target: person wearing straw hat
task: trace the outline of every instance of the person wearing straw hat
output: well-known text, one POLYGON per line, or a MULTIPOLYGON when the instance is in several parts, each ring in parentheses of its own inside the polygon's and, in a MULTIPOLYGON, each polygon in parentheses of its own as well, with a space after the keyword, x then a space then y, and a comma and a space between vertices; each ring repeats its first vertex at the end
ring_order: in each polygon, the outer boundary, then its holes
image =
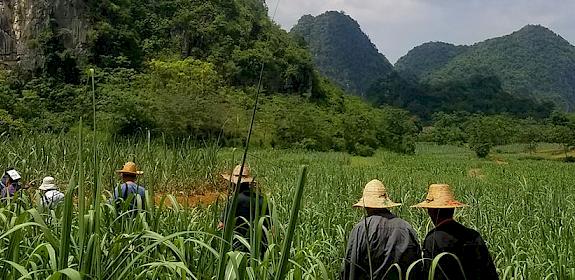
POLYGON ((138 208, 145 209, 145 188, 141 186, 136 183, 137 177, 144 174, 144 172, 140 171, 137 166, 134 162, 126 162, 121 170, 116 170, 116 173, 120 174, 123 182, 121 185, 115 188, 112 200, 118 203, 122 200, 125 201, 130 201, 130 205, 129 209, 132 210, 138 208))
POLYGON ((39 189, 43 192, 41 196, 41 204, 44 209, 55 209, 59 203, 63 202, 65 195, 59 191, 57 186, 53 177, 48 176, 48 177, 43 178, 42 184, 40 185, 39 189))
POLYGON ((421 251, 416 233, 409 223, 391 213, 389 209, 401 205, 391 200, 383 183, 378 180, 372 180, 365 186, 362 198, 352 207, 365 209, 367 216, 355 225, 349 236, 346 252, 341 271, 341 279, 352 279, 356 280, 363 279, 399 279, 398 271, 391 266, 398 263, 403 275, 411 264, 421 258, 421 251))
MULTIPOLYGON (((263 196, 258 193, 254 188, 255 180, 251 175, 250 167, 245 165, 242 171, 241 165, 237 165, 231 174, 220 174, 224 179, 231 183, 232 187, 238 192, 237 203, 235 214, 235 231, 240 235, 246 238, 249 238, 249 225, 257 226, 254 222, 259 217, 265 217, 263 224, 264 228, 269 229, 269 210, 265 205, 263 196), (256 213, 256 207, 259 212, 260 213, 256 213), (239 187, 236 188, 239 182, 239 187)), ((223 229, 227 211, 232 206, 230 200, 220 218, 218 228, 223 229)), ((263 256, 267 248, 267 242, 266 235, 263 233, 260 250, 263 256)), ((238 242, 234 243, 234 249, 244 250, 248 249, 238 242)))
POLYGON ((450 253, 456 256, 460 263, 463 270, 463 272, 455 259, 449 255, 441 257, 438 264, 441 269, 437 269, 435 274, 435 279, 498 279, 497 271, 484 241, 479 233, 472 229, 466 227, 454 220, 454 212, 456 208, 467 207, 464 203, 457 201, 450 186, 446 184, 433 184, 429 186, 426 200, 411 207, 427 209, 428 214, 435 226, 427 235, 424 242, 423 250, 424 258, 428 259, 432 259, 442 253, 450 253))

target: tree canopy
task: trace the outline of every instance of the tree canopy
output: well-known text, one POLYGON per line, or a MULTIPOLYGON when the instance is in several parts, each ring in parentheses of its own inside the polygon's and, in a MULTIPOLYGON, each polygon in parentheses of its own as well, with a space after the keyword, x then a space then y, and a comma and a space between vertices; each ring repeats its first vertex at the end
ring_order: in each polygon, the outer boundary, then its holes
POLYGON ((87 34, 86 44, 81 52, 66 47, 62 35, 68 26, 61 26, 53 19, 42 31, 36 43, 44 59, 31 71, 20 68, 0 72, 0 133, 6 132, 14 135, 27 132, 68 132, 83 116, 85 125, 91 125, 92 98, 89 72, 81 69, 95 68, 97 121, 100 132, 108 135, 127 136, 150 132, 154 136, 172 139, 191 138, 199 142, 216 141, 225 145, 239 145, 244 141, 262 67, 262 95, 253 138, 256 145, 283 148, 302 148, 323 151, 334 150, 369 156, 380 147, 400 152, 413 153, 416 130, 415 121, 403 109, 377 108, 355 97, 351 97, 317 72, 306 47, 270 20, 264 2, 259 0, 226 1, 206 0, 105 0, 87 2, 88 17, 93 24, 87 34))

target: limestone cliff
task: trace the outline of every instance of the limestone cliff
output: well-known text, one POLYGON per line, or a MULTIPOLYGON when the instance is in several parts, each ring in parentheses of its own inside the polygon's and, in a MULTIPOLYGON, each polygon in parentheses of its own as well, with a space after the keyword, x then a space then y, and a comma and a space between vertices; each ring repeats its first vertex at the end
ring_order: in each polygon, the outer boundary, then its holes
POLYGON ((38 40, 42 32, 52 24, 56 29, 56 33, 66 48, 81 52, 86 41, 86 32, 88 25, 85 0, 0 0, 0 64, 9 65, 19 64, 25 68, 35 68, 42 60, 41 50, 38 49, 38 40))

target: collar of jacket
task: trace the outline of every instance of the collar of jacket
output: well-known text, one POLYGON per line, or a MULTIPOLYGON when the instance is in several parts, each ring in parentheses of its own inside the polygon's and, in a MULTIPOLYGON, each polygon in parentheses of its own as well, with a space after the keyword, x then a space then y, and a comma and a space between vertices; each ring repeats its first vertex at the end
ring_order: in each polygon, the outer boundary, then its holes
POLYGON ((456 222, 453 218, 449 218, 449 219, 444 220, 434 227, 437 228, 447 225, 448 224, 450 224, 456 222))
POLYGON ((396 217, 395 215, 388 210, 386 209, 380 209, 382 210, 377 210, 373 212, 368 215, 367 216, 367 217, 376 216, 380 216, 388 219, 392 219, 396 217))

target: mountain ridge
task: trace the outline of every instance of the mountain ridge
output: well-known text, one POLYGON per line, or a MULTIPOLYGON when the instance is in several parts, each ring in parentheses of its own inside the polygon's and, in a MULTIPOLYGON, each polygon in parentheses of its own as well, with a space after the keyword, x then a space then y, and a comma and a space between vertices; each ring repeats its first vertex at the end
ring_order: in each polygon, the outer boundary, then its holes
POLYGON ((349 92, 358 95, 362 95, 367 91, 368 87, 380 77, 392 71, 393 66, 384 55, 380 53, 370 39, 361 29, 360 24, 344 12, 329 11, 317 16, 307 15, 302 16, 296 25, 291 29, 290 33, 303 39, 307 45, 320 72, 349 92))
MULTIPOLYGON (((426 68, 416 65, 417 57, 421 57, 421 48, 430 47, 425 44, 418 46, 411 50, 396 63, 395 68, 408 75, 415 73, 424 73, 416 78, 425 82, 435 84, 460 79, 466 79, 472 75, 489 73, 497 76, 501 79, 504 89, 518 96, 534 98, 542 100, 549 99, 561 106, 567 111, 571 111, 575 104, 575 47, 562 37, 546 27, 539 25, 528 25, 508 35, 488 39, 471 45, 451 46, 466 48, 463 52, 444 60, 444 64, 426 68)), ((431 48, 428 52, 439 52, 445 58, 447 54, 439 48, 431 48)))

